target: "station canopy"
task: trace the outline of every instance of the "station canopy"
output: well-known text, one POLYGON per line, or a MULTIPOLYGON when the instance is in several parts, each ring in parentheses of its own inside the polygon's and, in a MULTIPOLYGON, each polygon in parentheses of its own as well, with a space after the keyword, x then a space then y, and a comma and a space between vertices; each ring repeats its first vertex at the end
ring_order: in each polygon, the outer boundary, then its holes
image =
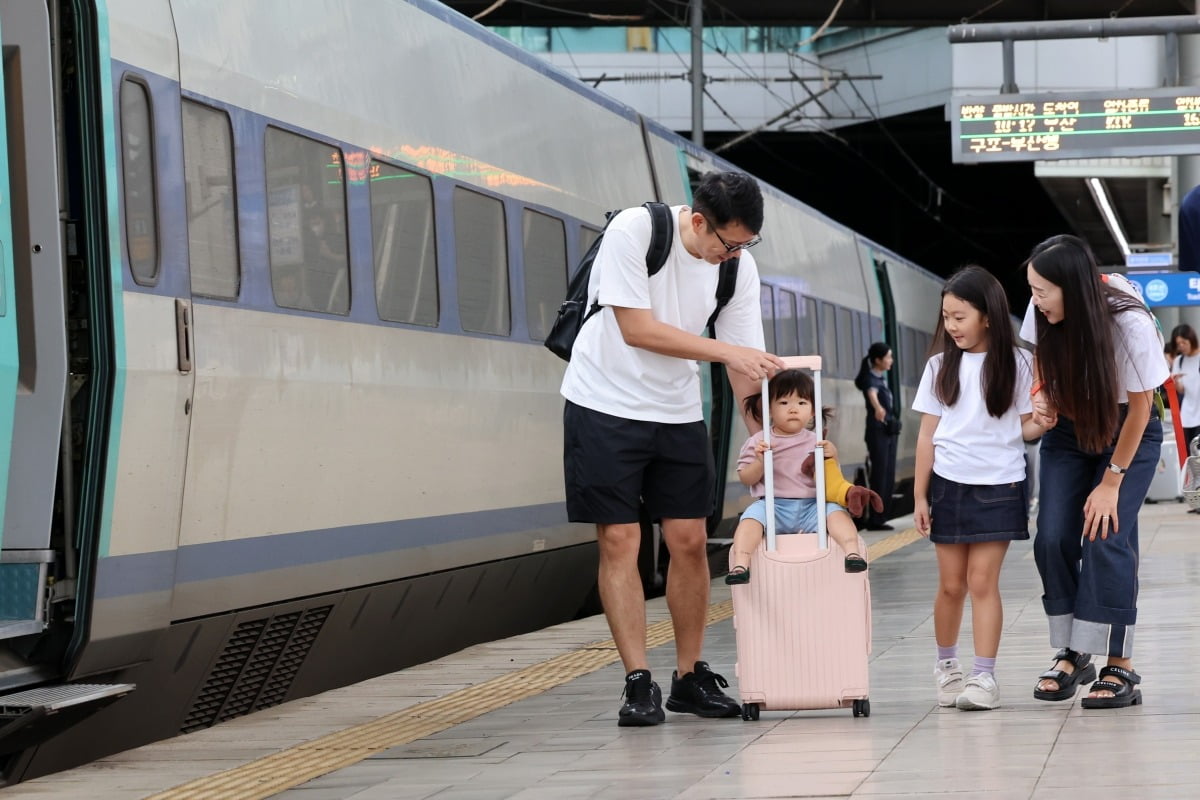
MULTIPOLYGON (((829 21, 836 26, 879 26, 926 27, 958 24, 1050 20, 1118 18, 1196 14, 1197 0, 1000 0, 844 0, 830 20, 837 0, 703 0, 704 24, 744 26, 819 26, 829 21)), ((670 27, 687 18, 689 0, 444 0, 446 5, 489 26, 599 26, 608 25, 670 27)))

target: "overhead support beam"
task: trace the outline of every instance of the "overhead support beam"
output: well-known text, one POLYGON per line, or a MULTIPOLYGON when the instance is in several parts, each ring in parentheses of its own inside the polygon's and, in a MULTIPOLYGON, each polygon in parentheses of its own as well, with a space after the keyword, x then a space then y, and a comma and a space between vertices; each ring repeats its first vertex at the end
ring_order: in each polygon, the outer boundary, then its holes
POLYGON ((1200 15, 1178 15, 1153 17, 1055 21, 1015 22, 953 25, 948 28, 948 39, 952 44, 967 43, 1087 38, 1101 38, 1162 35, 1171 33, 1182 34, 1200 34, 1200 15))

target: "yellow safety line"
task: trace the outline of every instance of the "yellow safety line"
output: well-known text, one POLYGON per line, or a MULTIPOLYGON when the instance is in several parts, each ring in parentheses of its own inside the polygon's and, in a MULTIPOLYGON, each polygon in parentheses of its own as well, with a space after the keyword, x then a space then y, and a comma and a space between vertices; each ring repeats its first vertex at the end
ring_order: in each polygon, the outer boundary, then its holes
MULTIPOLYGON (((379 752, 426 737, 471 720, 483 714, 554 688, 620 660, 613 639, 596 643, 458 691, 298 745, 229 770, 199 778, 152 796, 146 800, 220 800, 226 798, 260 800, 359 762, 379 752)), ((867 550, 871 562, 921 538, 913 528, 879 541, 867 550)), ((674 637, 670 619, 647 626, 647 645, 651 648, 670 642, 674 637)), ((732 600, 709 606, 706 625, 732 617, 732 600)))

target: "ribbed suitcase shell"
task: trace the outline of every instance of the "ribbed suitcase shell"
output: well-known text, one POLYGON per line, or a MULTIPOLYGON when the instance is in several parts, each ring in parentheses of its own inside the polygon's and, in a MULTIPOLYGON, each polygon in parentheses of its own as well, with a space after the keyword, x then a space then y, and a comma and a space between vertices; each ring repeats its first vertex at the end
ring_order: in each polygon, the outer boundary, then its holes
MULTIPOLYGON (((854 700, 869 698, 868 659, 871 648, 871 606, 868 573, 845 573, 843 552, 831 538, 828 550, 820 551, 816 534, 778 535, 776 551, 766 551, 765 540, 751 558, 751 583, 732 587, 739 692, 744 704, 757 704, 764 710, 796 710, 850 707, 854 700)), ((859 553, 866 553, 866 547, 860 536, 859 553)))

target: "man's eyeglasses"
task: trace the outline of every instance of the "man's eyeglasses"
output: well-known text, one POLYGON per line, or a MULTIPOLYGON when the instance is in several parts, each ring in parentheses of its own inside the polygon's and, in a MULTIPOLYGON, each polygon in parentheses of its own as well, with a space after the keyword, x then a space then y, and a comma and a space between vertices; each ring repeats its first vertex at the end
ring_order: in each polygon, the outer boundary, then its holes
POLYGON ((719 242, 725 247, 727 252, 733 252, 740 250, 748 249, 762 242, 762 235, 756 235, 750 240, 746 242, 738 244, 732 244, 726 241, 718 232, 716 227, 710 219, 706 217, 704 217, 710 229, 718 239, 719 242))

